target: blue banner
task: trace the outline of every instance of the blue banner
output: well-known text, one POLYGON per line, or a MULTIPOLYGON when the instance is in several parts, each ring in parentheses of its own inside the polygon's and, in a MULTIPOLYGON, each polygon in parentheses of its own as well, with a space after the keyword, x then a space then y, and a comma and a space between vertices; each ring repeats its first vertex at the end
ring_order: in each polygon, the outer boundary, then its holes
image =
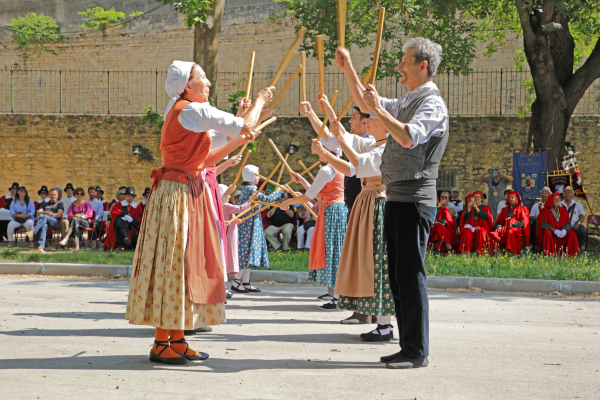
POLYGON ((525 206, 531 208, 540 194, 546 183, 547 155, 547 151, 539 151, 531 153, 525 151, 515 150, 513 153, 513 189, 519 193, 525 206))

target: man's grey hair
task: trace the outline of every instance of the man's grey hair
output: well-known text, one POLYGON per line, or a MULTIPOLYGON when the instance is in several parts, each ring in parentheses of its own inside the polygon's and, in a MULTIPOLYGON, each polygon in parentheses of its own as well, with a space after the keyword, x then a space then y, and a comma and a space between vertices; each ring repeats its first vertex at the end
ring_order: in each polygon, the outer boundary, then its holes
POLYGON ((414 56, 418 64, 426 60, 428 64, 427 68, 428 76, 431 78, 435 76, 442 59, 443 48, 440 45, 428 39, 420 37, 410 39, 403 45, 402 50, 406 54, 410 49, 414 49, 414 56))
POLYGON ((64 192, 63 188, 59 185, 56 186, 51 189, 59 190, 58 191, 60 192, 64 192))
POLYGON ((53 189, 52 187, 49 191, 49 193, 54 192, 52 191, 58 192, 58 190, 55 186, 53 189))
POLYGON ((448 196, 449 197, 450 197, 450 193, 446 191, 441 192, 441 195, 445 195, 444 194, 448 196))

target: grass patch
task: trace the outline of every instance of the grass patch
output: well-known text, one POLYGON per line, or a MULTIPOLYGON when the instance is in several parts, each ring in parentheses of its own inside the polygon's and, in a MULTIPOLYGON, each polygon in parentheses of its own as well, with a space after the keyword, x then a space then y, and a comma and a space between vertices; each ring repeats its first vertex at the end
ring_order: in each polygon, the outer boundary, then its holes
MULTIPOLYGON (((425 262, 428 275, 433 276, 462 276, 525 279, 569 280, 588 281, 600 281, 600 256, 593 254, 583 253, 574 258, 558 257, 548 257, 528 252, 520 256, 498 255, 491 257, 487 255, 480 256, 472 254, 468 255, 451 255, 443 256, 429 253, 425 262)), ((43 254, 31 251, 27 251, 5 248, 0 254, 0 261, 35 262, 48 262, 131 265, 133 261, 134 252, 116 253, 112 252, 106 253, 94 250, 86 250, 76 253, 65 251, 48 252, 43 254)), ((284 271, 308 271, 309 252, 292 252, 270 251, 269 256, 271 270, 284 271)))

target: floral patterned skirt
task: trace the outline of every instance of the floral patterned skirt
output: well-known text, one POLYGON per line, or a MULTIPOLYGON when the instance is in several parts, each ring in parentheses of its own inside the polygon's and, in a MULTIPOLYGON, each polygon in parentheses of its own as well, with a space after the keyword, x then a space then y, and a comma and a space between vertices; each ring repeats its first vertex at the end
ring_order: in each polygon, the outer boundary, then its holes
POLYGON ((343 243, 345 237, 347 225, 347 217, 348 209, 344 202, 326 206, 324 213, 325 221, 325 236, 326 258, 326 263, 325 267, 317 270, 310 270, 308 279, 317 283, 317 285, 329 287, 334 287, 336 280, 339 261, 343 243))
POLYGON ((137 246, 132 269, 135 275, 131 278, 129 295, 125 318, 133 325, 147 325, 170 330, 190 330, 211 325, 217 325, 225 322, 225 309, 223 303, 209 304, 194 304, 186 297, 185 288, 186 251, 188 240, 188 185, 177 182, 162 180, 147 204, 138 242, 145 246, 137 246))
POLYGON ((380 198, 375 200, 375 208, 373 226, 374 280, 375 297, 354 297, 340 296, 338 303, 338 307, 345 310, 354 311, 362 314, 384 316, 395 316, 395 306, 389 283, 387 252, 383 243, 384 232, 383 225, 384 216, 385 198, 380 198))

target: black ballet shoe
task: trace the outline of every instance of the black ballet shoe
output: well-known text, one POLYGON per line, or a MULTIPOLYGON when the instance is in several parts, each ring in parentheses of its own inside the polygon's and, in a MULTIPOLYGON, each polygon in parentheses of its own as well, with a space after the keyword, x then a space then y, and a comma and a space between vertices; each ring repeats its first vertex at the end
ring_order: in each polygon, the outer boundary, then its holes
POLYGON ((185 339, 186 338, 175 341, 171 340, 170 343, 173 344, 186 344, 186 350, 182 353, 176 353, 188 360, 193 361, 201 361, 205 360, 209 358, 209 356, 207 353, 199 352, 195 355, 189 355, 185 354, 189 348, 189 346, 185 339))
POLYGON ((385 342, 393 340, 393 334, 392 325, 378 325, 376 329, 375 328, 376 334, 372 331, 365 334, 361 334, 361 341, 366 342, 385 342), (380 333, 380 329, 386 329, 389 328, 390 332, 384 335, 380 333))
POLYGON ((248 292, 255 293, 261 292, 261 289, 253 286, 248 282, 249 283, 243 283, 243 286, 248 292))
POLYGON ((179 357, 166 358, 160 357, 163 351, 169 348, 168 341, 155 341, 156 347, 160 346, 164 348, 158 353, 158 355, 154 353, 151 348, 149 359, 150 361, 164 364, 173 365, 185 365, 190 362, 184 357, 180 355, 179 357))
POLYGON ((187 336, 195 335, 196 333, 196 331, 194 330, 184 330, 184 335, 187 336))
POLYGON ((231 286, 231 290, 236 292, 245 294, 250 292, 240 283, 242 282, 238 279, 234 279, 234 283, 231 286))

